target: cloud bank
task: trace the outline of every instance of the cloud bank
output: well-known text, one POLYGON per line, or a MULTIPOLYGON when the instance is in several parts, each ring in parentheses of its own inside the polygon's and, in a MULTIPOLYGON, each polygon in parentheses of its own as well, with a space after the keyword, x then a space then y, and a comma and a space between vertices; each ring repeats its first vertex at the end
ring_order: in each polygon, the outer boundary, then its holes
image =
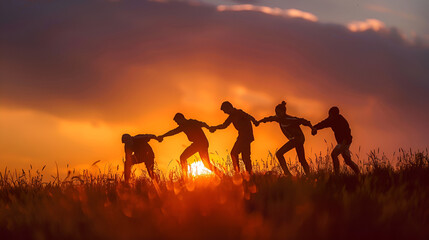
POLYGON ((429 48, 404 41, 396 29, 387 29, 380 21, 368 20, 347 26, 320 23, 312 13, 292 9, 286 10, 246 5, 216 7, 179 2, 127 1, 114 2, 102 1, 51 1, 47 2, 6 0, 1 2, 0 27, 2 33, 0 39, 0 107, 14 109, 31 109, 67 119, 81 119, 115 124, 131 123, 136 120, 159 117, 168 118, 177 110, 186 109, 218 111, 221 100, 232 98, 252 111, 267 109, 270 113, 276 102, 286 98, 292 112, 319 120, 331 105, 338 105, 345 111, 363 142, 370 140, 371 134, 363 131, 377 131, 376 140, 383 144, 383 137, 388 136, 399 144, 420 143, 427 144, 429 108, 429 48))

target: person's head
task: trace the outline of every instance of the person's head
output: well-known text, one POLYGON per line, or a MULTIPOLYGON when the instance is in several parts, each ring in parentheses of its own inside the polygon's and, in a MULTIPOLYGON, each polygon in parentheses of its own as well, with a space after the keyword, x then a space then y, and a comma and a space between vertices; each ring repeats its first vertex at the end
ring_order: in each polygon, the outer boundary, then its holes
POLYGON ((132 139, 132 137, 128 134, 123 134, 122 137, 122 143, 126 143, 131 141, 132 139))
POLYGON ((180 125, 181 124, 186 120, 186 119, 182 113, 176 113, 173 119, 176 123, 180 125))
POLYGON ((329 110, 329 116, 331 117, 338 116, 339 114, 339 108, 335 106, 333 108, 332 106, 329 110))
POLYGON ((283 103, 278 104, 275 109, 276 115, 279 116, 284 116, 286 113, 286 102, 284 101, 281 102, 283 103))
POLYGON ((234 108, 232 104, 228 101, 224 101, 221 106, 221 110, 225 113, 227 114, 231 114, 234 108))

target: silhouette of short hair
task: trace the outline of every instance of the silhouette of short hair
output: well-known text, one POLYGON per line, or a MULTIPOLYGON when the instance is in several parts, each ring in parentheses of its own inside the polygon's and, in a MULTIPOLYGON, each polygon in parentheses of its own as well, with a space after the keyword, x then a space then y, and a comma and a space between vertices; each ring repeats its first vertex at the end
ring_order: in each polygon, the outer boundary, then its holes
POLYGON ((233 105, 228 101, 224 101, 221 106, 221 110, 224 110, 229 108, 229 109, 233 108, 233 105))
POLYGON ((332 106, 329 110, 329 114, 330 116, 334 116, 339 115, 339 108, 335 106, 333 108, 332 106))
POLYGON ((286 112, 286 102, 284 101, 282 101, 282 103, 277 105, 275 109, 275 112, 278 113, 282 113, 286 112))
POLYGON ((185 119, 184 115, 181 113, 176 113, 173 119, 174 120, 176 121, 181 119, 185 119))
POLYGON ((121 141, 122 139, 122 143, 124 143, 128 140, 132 138, 131 137, 129 134, 123 134, 122 137, 121 141))

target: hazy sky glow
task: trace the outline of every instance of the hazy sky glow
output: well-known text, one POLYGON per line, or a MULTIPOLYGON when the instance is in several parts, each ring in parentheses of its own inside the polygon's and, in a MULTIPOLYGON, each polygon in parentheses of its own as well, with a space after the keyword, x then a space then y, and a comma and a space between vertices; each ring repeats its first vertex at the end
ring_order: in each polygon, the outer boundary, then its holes
MULTIPOLYGON (((426 1, 314 1, 209 1, 193 2, 125 0, 121 1, 28 1, 2 0, 0 8, 0 168, 27 168, 30 164, 39 168, 46 164, 52 170, 57 161, 59 167, 86 167, 97 160, 115 165, 121 162, 123 146, 120 141, 121 134, 127 132, 131 134, 146 133, 160 134, 176 126, 172 119, 176 112, 181 111, 188 117, 205 121, 210 125, 222 123, 226 117, 219 109, 222 101, 227 100, 252 114, 258 119, 274 113, 274 107, 282 100, 287 100, 289 114, 305 117, 315 124, 327 115, 327 110, 333 105, 338 105, 351 125, 354 138, 352 150, 356 153, 360 145, 364 151, 378 147, 391 154, 400 147, 425 149, 428 145, 429 123, 429 50, 426 41, 429 31, 424 8, 428 9, 426 1)), ((253 144, 253 158, 262 159, 286 142, 276 124, 259 126, 255 131, 256 140, 253 144)), ((188 143, 184 134, 165 139, 163 143, 151 142, 156 155, 156 160, 163 169, 182 152, 188 143)), ((210 150, 225 156, 237 136, 231 126, 228 130, 207 134, 211 143, 210 150)), ((334 140, 331 132, 327 130, 313 138, 305 128, 307 156, 326 149, 325 138, 330 144, 334 140)), ((285 157, 295 159, 295 151, 285 157)))

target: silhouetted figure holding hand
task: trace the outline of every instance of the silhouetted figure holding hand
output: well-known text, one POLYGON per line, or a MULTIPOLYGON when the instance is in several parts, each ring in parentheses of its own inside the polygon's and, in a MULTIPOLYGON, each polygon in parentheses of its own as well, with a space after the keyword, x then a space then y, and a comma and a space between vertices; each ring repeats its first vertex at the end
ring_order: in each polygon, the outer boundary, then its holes
POLYGON ((122 141, 125 145, 124 147, 125 151, 124 174, 125 181, 128 182, 130 177, 132 165, 142 163, 144 162, 150 176, 152 180, 155 178, 154 173, 154 153, 151 147, 148 142, 152 139, 157 139, 158 141, 162 141, 154 135, 150 134, 143 134, 137 135, 133 137, 128 134, 122 134, 122 141))
POLYGON ((235 172, 238 173, 240 172, 238 158, 239 160, 239 154, 241 153, 243 161, 245 165, 246 171, 250 174, 252 173, 251 154, 251 144, 254 140, 253 130, 252 123, 256 126, 260 125, 259 124, 254 117, 243 111, 243 110, 234 108, 230 102, 226 101, 221 104, 221 110, 229 116, 224 123, 217 126, 209 127, 210 132, 214 132, 218 129, 225 129, 232 123, 235 128, 238 132, 238 136, 236 141, 231 151, 231 157, 233 164, 235 172))
POLYGON ((286 163, 284 156, 284 154, 291 150, 291 149, 295 148, 299 160, 306 174, 308 175, 310 170, 307 162, 305 158, 305 154, 304 147, 305 138, 300 126, 301 125, 307 126, 311 128, 311 123, 307 120, 300 118, 294 117, 286 114, 286 103, 284 100, 281 104, 277 105, 275 109, 276 115, 264 118, 259 121, 263 123, 270 122, 275 122, 279 123, 282 133, 290 140, 285 144, 276 152, 276 156, 283 170, 286 175, 291 175, 286 163))
POLYGON ((161 139, 168 136, 172 136, 182 132, 184 132, 192 144, 184 150, 180 157, 181 166, 183 175, 186 180, 188 175, 187 159, 193 155, 198 152, 200 156, 205 167, 214 172, 218 176, 223 178, 224 174, 210 162, 209 153, 208 151, 209 143, 201 127, 210 128, 206 123, 192 119, 186 119, 182 113, 177 113, 174 118, 174 121, 180 126, 158 137, 161 139))
POLYGON ((336 147, 332 150, 331 157, 332 157, 335 174, 339 174, 339 164, 338 155, 340 154, 344 157, 345 164, 349 165, 356 174, 360 173, 359 167, 351 159, 351 155, 349 150, 352 140, 351 130, 347 121, 339 112, 338 107, 333 107, 329 109, 329 114, 328 118, 319 123, 314 126, 312 131, 312 135, 316 135, 318 130, 330 127, 334 132, 337 143, 336 147))

